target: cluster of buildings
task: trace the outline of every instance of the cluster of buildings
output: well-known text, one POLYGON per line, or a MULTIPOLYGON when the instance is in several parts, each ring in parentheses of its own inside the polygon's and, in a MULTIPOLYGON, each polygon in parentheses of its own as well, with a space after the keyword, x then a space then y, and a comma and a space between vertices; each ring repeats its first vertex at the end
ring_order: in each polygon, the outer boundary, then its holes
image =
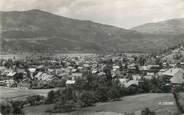
POLYGON ((27 57, 26 59, 16 60, 15 58, 6 60, 2 59, 0 61, 0 86, 13 87, 26 88, 30 88, 31 82, 36 80, 46 82, 51 82, 54 80, 66 80, 65 85, 70 85, 75 84, 76 79, 85 77, 83 75, 84 72, 89 72, 96 75, 100 77, 105 76, 110 73, 112 79, 115 78, 119 80, 121 84, 127 87, 134 85, 139 85, 141 79, 151 79, 155 77, 166 78, 166 83, 169 84, 180 85, 184 83, 184 70, 182 69, 183 61, 176 64, 170 63, 163 61, 159 56, 131 55, 123 54, 121 55, 103 55, 72 56, 52 57, 45 57, 31 58, 27 57))

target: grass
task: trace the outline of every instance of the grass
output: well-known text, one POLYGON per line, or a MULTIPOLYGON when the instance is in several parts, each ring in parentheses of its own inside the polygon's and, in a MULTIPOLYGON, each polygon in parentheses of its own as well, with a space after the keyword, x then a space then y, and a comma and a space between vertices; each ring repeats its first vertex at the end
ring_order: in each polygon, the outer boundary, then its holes
POLYGON ((120 112, 118 113, 125 112, 132 112, 139 111, 147 107, 149 107, 149 108, 157 113, 157 115, 172 115, 176 113, 177 111, 177 109, 175 105, 161 105, 158 103, 163 102, 173 102, 174 100, 172 94, 159 94, 153 93, 155 94, 149 93, 151 94, 144 94, 132 96, 130 96, 122 98, 122 101, 113 102, 107 103, 103 105, 99 105, 92 107, 86 108, 87 111, 97 111, 114 112, 120 112))
POLYGON ((6 99, 22 99, 28 96, 33 95, 38 95, 47 96, 47 93, 52 90, 56 90, 54 89, 26 89, 10 88, 0 87, 0 102, 4 101, 6 99))
MULTIPOLYGON (((86 108, 81 109, 81 110, 69 113, 60 114, 63 115, 122 115, 123 113, 127 113, 138 112, 143 109, 147 107, 156 112, 156 115, 174 115, 177 113, 177 109, 175 105, 162 105, 158 104, 162 101, 163 102, 172 102, 174 101, 173 96, 172 94, 160 93, 161 94, 154 93, 151 93, 147 94, 143 94, 131 96, 124 97, 121 101, 110 102, 102 103, 98 103, 94 106, 93 106, 86 108)), ((47 114, 44 112, 49 108, 53 107, 53 105, 39 105, 41 106, 26 107, 24 110, 26 114, 38 114, 43 115, 47 114)))

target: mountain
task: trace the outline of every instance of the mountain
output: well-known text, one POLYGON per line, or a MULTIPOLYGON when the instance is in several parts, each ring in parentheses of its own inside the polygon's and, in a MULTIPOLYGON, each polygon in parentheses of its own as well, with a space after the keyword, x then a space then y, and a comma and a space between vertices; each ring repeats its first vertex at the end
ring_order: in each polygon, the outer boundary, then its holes
POLYGON ((87 21, 72 19, 60 16, 39 10, 31 10, 27 11, 20 11, 0 12, 1 26, 0 32, 0 36, 2 41, 2 48, 3 52, 64 52, 85 52, 89 53, 93 52, 97 53, 106 52, 148 52, 157 51, 161 49, 173 46, 181 42, 182 40, 182 36, 176 35, 171 36, 166 34, 167 35, 161 35, 146 33, 141 33, 134 30, 128 30, 108 25, 100 24, 91 21, 87 21))
POLYGON ((184 18, 179 18, 181 19, 177 18, 179 19, 173 19, 159 22, 155 23, 151 23, 145 24, 132 28, 132 30, 135 30, 139 32, 153 34, 162 34, 173 35, 184 34, 184 18))

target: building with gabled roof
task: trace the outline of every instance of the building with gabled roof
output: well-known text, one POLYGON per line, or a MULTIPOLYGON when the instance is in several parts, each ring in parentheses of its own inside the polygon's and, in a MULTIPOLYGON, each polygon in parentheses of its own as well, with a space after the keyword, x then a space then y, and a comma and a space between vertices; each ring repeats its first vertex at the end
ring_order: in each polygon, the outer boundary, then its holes
POLYGON ((162 73, 162 75, 168 78, 171 83, 176 84, 180 84, 184 83, 184 70, 180 68, 172 68, 162 73))

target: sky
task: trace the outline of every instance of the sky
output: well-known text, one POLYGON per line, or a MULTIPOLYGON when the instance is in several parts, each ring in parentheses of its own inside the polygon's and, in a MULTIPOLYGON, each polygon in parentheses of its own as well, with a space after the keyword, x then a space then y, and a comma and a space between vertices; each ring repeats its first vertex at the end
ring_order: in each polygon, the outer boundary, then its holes
POLYGON ((184 0, 0 0, 0 11, 22 11, 34 9, 38 9, 50 12, 59 15, 76 19, 87 20, 89 20, 100 23, 105 24, 111 25, 128 29, 141 24, 161 21, 174 18, 184 18, 184 0))

